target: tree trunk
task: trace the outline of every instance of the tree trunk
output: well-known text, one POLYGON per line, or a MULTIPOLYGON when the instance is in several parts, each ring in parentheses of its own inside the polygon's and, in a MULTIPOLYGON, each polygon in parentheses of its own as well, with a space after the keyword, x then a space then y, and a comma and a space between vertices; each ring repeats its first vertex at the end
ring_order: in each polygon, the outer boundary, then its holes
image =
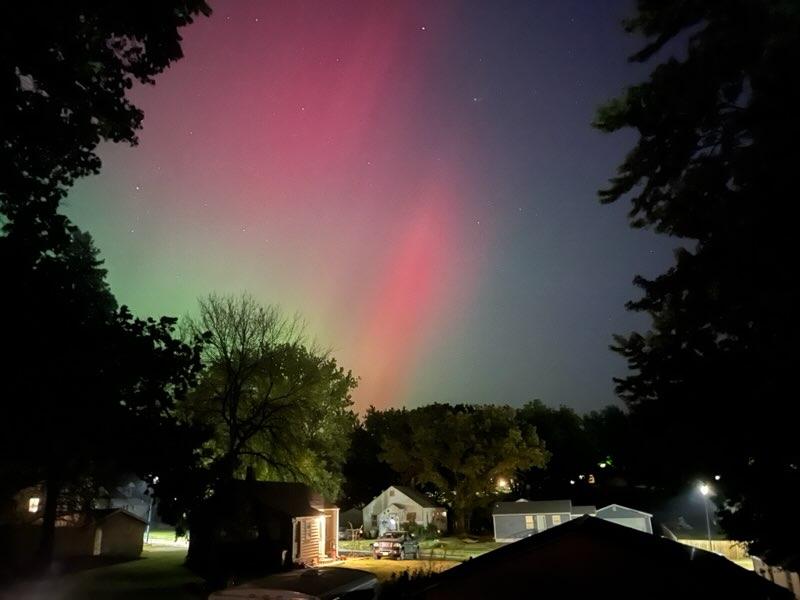
POLYGON ((58 501, 63 488, 63 484, 59 478, 51 475, 44 481, 44 490, 45 504, 43 514, 39 544, 36 556, 36 563, 38 567, 45 568, 49 566, 53 558, 55 539, 55 528, 57 516, 58 501))

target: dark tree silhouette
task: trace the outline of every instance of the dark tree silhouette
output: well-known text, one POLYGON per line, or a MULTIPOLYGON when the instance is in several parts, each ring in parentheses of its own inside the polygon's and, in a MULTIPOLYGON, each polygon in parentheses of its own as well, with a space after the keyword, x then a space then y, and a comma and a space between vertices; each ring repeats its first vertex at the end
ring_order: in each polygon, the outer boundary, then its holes
POLYGON ((628 307, 653 317, 650 331, 617 337, 614 349, 627 359, 631 373, 617 380, 617 390, 647 434, 653 477, 676 486, 693 485, 695 477, 722 474, 720 489, 730 500, 722 522, 734 538, 749 541, 753 552, 787 553, 800 533, 798 516, 780 508, 797 502, 800 489, 800 446, 796 445, 797 403, 792 394, 798 339, 796 268, 798 257, 795 220, 788 216, 796 195, 800 132, 800 13, 797 3, 767 0, 685 1, 639 0, 637 14, 625 27, 648 38, 645 47, 631 59, 640 63, 665 55, 669 43, 682 57, 666 57, 643 82, 599 110, 595 125, 606 132, 634 127, 640 138, 600 197, 606 203, 630 197, 632 226, 649 228, 682 239, 673 268, 653 280, 635 278, 644 295, 628 307))
POLYGON ((184 395, 200 368, 199 345, 189 346, 173 337, 175 319, 145 320, 134 318, 125 306, 118 308, 105 280, 105 271, 89 236, 71 225, 65 251, 42 254, 34 265, 16 262, 15 238, 0 237, 0 258, 11 271, 6 273, 14 283, 3 295, 4 335, 7 350, 0 390, 3 403, 1 446, 3 472, 19 486, 44 482, 45 498, 40 556, 44 563, 50 558, 58 506, 64 489, 129 470, 143 474, 154 470, 156 461, 170 460, 156 448, 171 426, 174 399, 184 395))
POLYGON ((54 216, 58 203, 77 178, 99 172, 100 160, 95 151, 101 141, 136 143, 136 130, 140 128, 144 114, 125 97, 134 82, 153 83, 153 77, 182 56, 178 28, 191 22, 197 14, 211 14, 205 0, 168 0, 157 2, 50 2, 33 0, 29 2, 7 2, 0 4, 0 140, 0 212, 20 226, 24 223, 40 232, 54 216))
POLYGON ((41 2, 3 3, 0 7, 0 210, 0 264, 5 285, 0 299, 7 352, 1 380, 3 409, 0 464, 6 488, 44 480, 47 493, 40 556, 46 562, 52 551, 53 531, 61 490, 82 487, 112 470, 128 469, 145 473, 150 470, 165 428, 172 427, 171 402, 184 393, 199 367, 198 349, 173 339, 174 319, 136 320, 124 307, 118 309, 90 238, 57 212, 59 203, 77 178, 98 172, 101 164, 95 150, 101 141, 136 143, 136 131, 141 126, 142 114, 125 96, 134 82, 148 83, 181 55, 179 27, 191 23, 195 15, 211 12, 203 0, 179 0, 139 3, 99 3, 80 1, 64 3, 41 2))
POLYGON ((398 483, 396 474, 386 462, 381 459, 382 444, 387 432, 397 425, 404 417, 404 411, 392 409, 381 411, 371 406, 360 421, 355 424, 350 434, 350 444, 346 460, 343 466, 343 484, 340 504, 347 507, 362 506, 370 501, 388 486, 398 483))

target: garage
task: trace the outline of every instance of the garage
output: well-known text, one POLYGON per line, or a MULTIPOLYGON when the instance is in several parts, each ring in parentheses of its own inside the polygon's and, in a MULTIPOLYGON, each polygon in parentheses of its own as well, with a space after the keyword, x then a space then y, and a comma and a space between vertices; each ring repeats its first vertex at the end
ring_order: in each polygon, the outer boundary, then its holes
POLYGON ((604 520, 647 533, 652 533, 652 515, 643 511, 626 507, 617 504, 613 504, 597 510, 596 516, 604 520))

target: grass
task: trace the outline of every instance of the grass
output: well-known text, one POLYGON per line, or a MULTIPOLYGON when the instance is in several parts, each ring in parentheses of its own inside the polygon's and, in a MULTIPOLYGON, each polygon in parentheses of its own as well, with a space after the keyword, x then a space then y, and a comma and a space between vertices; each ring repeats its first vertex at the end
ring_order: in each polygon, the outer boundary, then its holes
MULTIPOLYGON (((420 542, 420 549, 423 558, 459 560, 460 561, 475 557, 502 546, 502 543, 491 541, 467 541, 454 537, 448 537, 435 540, 424 540, 420 542)), ((339 547, 343 550, 353 550, 366 551, 371 550, 374 540, 357 540, 353 541, 339 541, 339 547)))
POLYGON ((158 600, 198 600, 208 597, 201 580, 186 569, 183 565, 186 553, 185 548, 160 547, 146 549, 139 559, 62 575, 56 575, 21 584, 8 591, 8 596, 0 596, 28 600, 50 600, 54 598, 61 600, 133 600, 137 599, 158 600))
POLYGON ((381 581, 386 581, 405 572, 412 574, 418 573, 427 574, 433 572, 440 572, 459 564, 457 561, 443 560, 406 560, 402 561, 387 559, 378 560, 373 558, 362 557, 348 559, 338 566, 363 570, 373 573, 381 581))

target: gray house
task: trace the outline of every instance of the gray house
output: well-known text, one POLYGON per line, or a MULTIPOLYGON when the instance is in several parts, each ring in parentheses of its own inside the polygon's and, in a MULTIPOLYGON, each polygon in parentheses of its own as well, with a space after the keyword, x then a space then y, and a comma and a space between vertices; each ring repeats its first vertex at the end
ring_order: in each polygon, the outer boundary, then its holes
POLYGON ((653 533, 652 522, 651 523, 652 515, 648 513, 616 504, 612 504, 596 511, 597 517, 614 523, 632 528, 647 533, 653 533))
POLYGON ((500 502, 495 504, 493 511, 493 518, 495 538, 496 542, 513 542, 583 516, 592 516, 647 533, 652 533, 651 514, 615 504, 599 509, 591 505, 572 505, 571 500, 530 501, 521 499, 515 502, 500 502))
POLYGON ((493 511, 493 518, 495 538, 496 542, 513 542, 548 529, 556 525, 568 522, 572 519, 572 504, 570 500, 529 501, 522 499, 515 502, 500 502, 495 504, 493 511))

